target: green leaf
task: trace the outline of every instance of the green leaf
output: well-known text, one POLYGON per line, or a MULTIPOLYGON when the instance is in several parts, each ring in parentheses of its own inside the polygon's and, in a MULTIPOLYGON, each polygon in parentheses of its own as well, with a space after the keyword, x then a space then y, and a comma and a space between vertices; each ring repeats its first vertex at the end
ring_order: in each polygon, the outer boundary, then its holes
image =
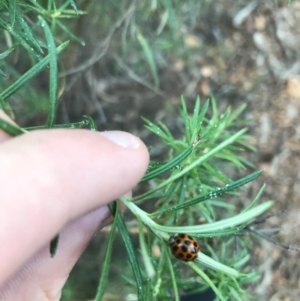
POLYGON ((191 154, 193 150, 193 146, 191 146, 186 149, 186 150, 176 157, 172 159, 172 160, 150 172, 145 175, 140 182, 148 181, 149 180, 159 176, 160 175, 172 169, 177 166, 182 162, 191 154))
POLYGON ((225 186, 221 188, 217 188, 217 189, 203 196, 198 196, 189 200, 188 200, 181 204, 178 204, 172 207, 167 208, 167 209, 155 212, 151 214, 150 215, 150 216, 154 216, 164 214, 181 209, 183 209, 208 200, 229 192, 243 186, 248 183, 252 181, 258 177, 263 173, 263 170, 259 170, 255 172, 230 184, 226 184, 225 186))
MULTIPOLYGON (((0 94, 0 99, 1 97, 4 101, 15 93, 21 88, 29 81, 43 70, 48 64, 50 60, 50 55, 48 55, 44 58, 25 73, 14 83, 0 94)), ((57 54, 61 53, 68 45, 70 41, 66 41, 56 48, 56 50, 57 54)))
POLYGON ((13 29, 13 27, 7 22, 1 18, 0 19, 0 27, 1 27, 7 31, 27 50, 28 54, 29 53, 34 57, 39 60, 43 59, 42 58, 32 47, 27 41, 20 33, 13 29))
MULTIPOLYGON (((180 205, 184 203, 184 198, 186 193, 187 183, 187 177, 186 174, 183 178, 180 189, 180 193, 178 201, 178 203, 176 204, 180 205)), ((176 210, 174 216, 174 225, 178 224, 177 223, 177 220, 178 216, 180 213, 180 211, 178 210, 176 210)))
POLYGON ((69 30, 67 26, 66 26, 61 22, 58 20, 56 20, 56 24, 68 35, 73 39, 79 43, 83 46, 85 46, 85 42, 81 39, 79 38, 69 30))
POLYGON ((242 112, 246 109, 247 105, 248 104, 244 104, 242 105, 237 109, 233 112, 232 113, 229 119, 229 123, 231 123, 239 117, 242 112))
POLYGON ((183 96, 181 96, 181 103, 182 105, 181 116, 184 122, 185 128, 185 135, 187 139, 187 141, 191 141, 192 140, 191 133, 192 133, 191 122, 187 109, 186 102, 183 96))
POLYGON ((16 11, 16 18, 22 29, 23 30, 18 33, 23 37, 24 40, 29 41, 30 41, 37 51, 39 51, 42 55, 43 53, 43 51, 41 47, 39 42, 33 33, 31 28, 30 28, 28 24, 24 19, 19 13, 20 12, 16 11))
POLYGON ((91 130, 93 131, 97 131, 97 126, 95 122, 92 117, 91 117, 87 115, 83 115, 84 119, 85 117, 85 122, 89 125, 91 130))
POLYGON ((0 119, 0 129, 1 129, 11 136, 17 136, 25 133, 27 132, 22 129, 13 125, 5 120, 1 118, 0 119))
MULTIPOLYGON (((83 128, 87 126, 89 126, 91 131, 97 131, 97 128, 95 122, 90 116, 84 115, 84 120, 77 122, 71 123, 57 124, 53 125, 53 128, 65 128, 72 129, 79 128, 83 128)), ((40 125, 42 126, 25 127, 24 129, 27 131, 38 130, 42 129, 46 129, 49 127, 46 125, 40 125)))
POLYGON ((204 273, 204 271, 195 264, 191 263, 189 263, 189 266, 208 284, 219 298, 222 301, 227 301, 227 298, 224 298, 223 294, 220 291, 215 285, 213 281, 204 273))
POLYGON ((10 105, 7 102, 3 101, 3 98, 2 100, 0 96, 0 109, 2 109, 13 121, 15 117, 10 105))
POLYGON ((249 210, 243 212, 233 217, 225 219, 219 221, 206 224, 193 226, 173 226, 173 227, 158 225, 155 227, 157 230, 171 233, 188 233, 192 235, 201 237, 201 234, 209 234, 212 236, 219 236, 213 232, 217 231, 233 228, 233 227, 244 224, 248 222, 257 216, 263 213, 267 210, 273 205, 273 201, 269 201, 249 210))
POLYGON ((117 224, 118 228, 123 240, 129 259, 135 279, 136 283, 137 290, 138 300, 145 300, 145 299, 146 291, 145 293, 144 288, 143 281, 141 271, 136 254, 135 249, 131 241, 131 239, 125 223, 123 218, 121 214, 118 214, 116 218, 117 220, 117 224))
POLYGON ((15 48, 10 48, 5 51, 1 53, 0 54, 0 60, 1 60, 7 57, 14 49, 15 48))
POLYGON ((0 75, 6 78, 7 76, 0 68, 0 75))
POLYGON ((11 24, 12 27, 14 27, 15 19, 16 9, 16 5, 15 0, 10 0, 8 1, 9 5, 9 12, 11 24))
POLYGON ((180 297, 178 291, 177 283, 176 281, 176 277, 174 271, 174 269, 171 262, 170 256, 167 256, 167 265, 168 265, 171 276, 172 285, 174 294, 174 299, 172 300, 176 301, 180 301, 180 297))
MULTIPOLYGON (((199 111, 200 107, 200 98, 198 98, 199 106, 198 108, 197 102, 194 109, 194 113, 193 117, 191 121, 192 131, 191 136, 192 134, 192 136, 191 140, 193 144, 196 140, 201 140, 202 136, 201 130, 203 126, 203 122, 206 114, 209 107, 209 100, 206 101, 202 107, 200 113, 198 111, 199 111), (197 113, 197 111, 198 112, 198 116, 197 113)), ((215 127, 218 127, 218 125, 215 125, 215 127)))
POLYGON ((143 227, 144 227, 142 222, 138 217, 139 236, 139 238, 141 253, 145 268, 146 272, 148 278, 152 278, 154 277, 156 273, 150 257, 147 250, 147 247, 144 235, 143 227))
POLYGON ((49 56, 50 73, 49 90, 49 108, 48 119, 47 124, 49 128, 52 128, 55 122, 56 117, 57 105, 57 88, 58 82, 57 84, 58 75, 57 58, 57 54, 54 40, 50 29, 46 21, 40 16, 39 15, 39 19, 44 30, 45 35, 46 37, 49 56))
POLYGON ((266 184, 263 184, 263 185, 260 189, 258 193, 251 203, 242 211, 247 211, 254 207, 256 203, 257 203, 261 196, 266 186, 266 184))
POLYGON ((115 207, 114 210, 114 220, 111 229, 105 255, 104 262, 102 266, 102 268, 101 277, 100 277, 96 295, 94 301, 101 301, 106 290, 109 271, 111 261, 112 249, 115 236, 116 232, 117 222, 117 217, 120 213, 119 211, 119 207, 118 205, 116 206, 110 206, 111 208, 115 207))
POLYGON ((214 176, 219 180, 226 183, 230 183, 231 182, 229 178, 225 175, 219 169, 214 167, 210 162, 204 162, 202 165, 208 172, 209 175, 213 175, 214 176))
POLYGON ((142 34, 138 31, 137 33, 137 37, 140 44, 141 45, 145 55, 147 61, 151 71, 154 82, 154 85, 157 89, 159 85, 159 79, 157 70, 154 58, 153 53, 148 42, 142 34))
POLYGON ((145 127, 149 130, 151 131, 158 136, 165 140, 167 144, 173 145, 174 141, 174 137, 172 135, 169 130, 165 131, 165 127, 161 122, 160 124, 164 127, 160 127, 158 126, 154 123, 143 117, 142 118, 146 123, 145 127))
POLYGON ((198 123, 200 108, 200 97, 198 96, 196 100, 195 107, 194 105, 193 115, 191 119, 191 127, 193 131, 192 134, 192 141, 196 141, 195 140, 199 134, 199 121, 198 123))
POLYGON ((197 257, 194 262, 200 263, 206 267, 210 268, 231 276, 238 277, 242 275, 238 272, 238 271, 223 264, 215 260, 201 252, 199 252, 197 257))
POLYGON ((69 0, 69 2, 72 7, 77 14, 78 14, 78 10, 76 5, 74 1, 73 0, 69 0))
POLYGON ((168 17, 168 21, 170 28, 171 28, 174 35, 178 32, 178 20, 177 22, 178 16, 176 16, 174 9, 173 4, 171 0, 161 0, 162 3, 165 7, 168 13, 169 19, 168 17))
POLYGON ((221 150, 227 146, 231 144, 240 137, 246 132, 246 129, 243 129, 233 135, 218 145, 213 149, 206 153, 179 172, 173 175, 163 182, 155 187, 155 188, 147 192, 132 199, 134 201, 140 200, 146 198, 150 195, 151 195, 156 191, 161 189, 165 186, 187 173, 191 170, 200 165, 207 160, 213 156, 221 150))

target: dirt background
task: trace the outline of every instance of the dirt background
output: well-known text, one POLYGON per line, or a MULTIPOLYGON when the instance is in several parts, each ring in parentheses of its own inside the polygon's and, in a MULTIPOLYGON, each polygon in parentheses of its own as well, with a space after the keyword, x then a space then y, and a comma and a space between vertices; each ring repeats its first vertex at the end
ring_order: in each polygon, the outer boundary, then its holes
MULTIPOLYGON (((164 146, 144 129, 140 115, 152 120, 162 120, 176 135, 181 136, 178 125, 178 109, 180 105, 180 95, 184 96, 191 109, 198 94, 204 100, 212 95, 216 98, 220 111, 224 111, 229 105, 236 108, 245 102, 248 106, 243 117, 249 119, 249 132, 252 136, 251 143, 257 148, 257 152, 244 154, 254 165, 265 170, 264 175, 249 186, 248 194, 243 201, 247 203, 266 180, 267 186, 262 200, 272 199, 276 201, 272 211, 274 216, 261 225, 262 231, 270 234, 279 227, 281 231, 270 238, 287 246, 300 247, 299 231, 300 183, 300 1, 294 1, 290 4, 284 1, 245 1, 223 0, 221 1, 206 1, 192 26, 186 24, 180 28, 183 43, 188 55, 180 57, 171 53, 156 57, 160 82, 159 89, 155 89, 149 70, 136 68, 133 57, 125 62, 120 58, 117 45, 122 37, 122 28, 127 25, 127 20, 135 16, 135 2, 128 6, 122 18, 117 20, 110 32, 101 32, 101 22, 93 12, 77 21, 75 28, 79 36, 83 36, 87 44, 85 48, 74 46, 65 56, 64 87, 65 91, 60 100, 59 115, 59 122, 68 122, 80 119, 83 114, 91 115, 96 121, 100 130, 118 129, 131 132, 139 136, 149 145, 153 145, 152 153, 156 159, 162 157, 165 150, 164 146), (99 24, 99 28, 95 29, 95 24, 99 24)), ((300 299, 300 277, 299 252, 285 249, 266 241, 257 242, 253 251, 253 265, 260 268, 262 275, 260 282, 251 289, 258 300, 289 301, 300 299)), ((81 261, 75 269, 83 268, 91 274, 95 263, 88 264, 81 261)), ((81 283, 87 290, 98 283, 86 283, 81 283)), ((107 295, 107 300, 121 300, 112 295, 107 295)), ((76 275, 71 277, 70 283, 76 283, 76 275)), ((87 0, 81 3, 88 7, 87 0)))

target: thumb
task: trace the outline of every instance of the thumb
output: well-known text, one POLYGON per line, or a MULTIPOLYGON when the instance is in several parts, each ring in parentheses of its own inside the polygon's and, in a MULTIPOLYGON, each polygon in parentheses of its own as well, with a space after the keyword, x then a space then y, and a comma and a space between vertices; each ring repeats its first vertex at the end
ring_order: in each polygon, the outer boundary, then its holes
POLYGON ((81 130, 49 130, 34 132, 6 141, 0 145, 0 163, 2 167, 3 180, 0 173, 0 188, 3 193, 3 209, 0 213, 0 237, 5 248, 0 248, 0 255, 2 259, 0 274, 0 281, 12 275, 0 288, 0 300, 39 300, 58 300, 60 292, 70 270, 97 228, 103 226, 109 215, 108 209, 102 206, 129 191, 140 179, 145 172, 148 162, 148 153, 146 147, 132 135, 119 132, 107 132, 103 134, 81 130), (61 235, 58 252, 54 258, 49 257, 49 242, 59 231, 61 235), (6 182, 14 176, 14 183, 19 183, 18 189, 12 189, 6 182), (10 212, 9 218, 4 212, 10 212))

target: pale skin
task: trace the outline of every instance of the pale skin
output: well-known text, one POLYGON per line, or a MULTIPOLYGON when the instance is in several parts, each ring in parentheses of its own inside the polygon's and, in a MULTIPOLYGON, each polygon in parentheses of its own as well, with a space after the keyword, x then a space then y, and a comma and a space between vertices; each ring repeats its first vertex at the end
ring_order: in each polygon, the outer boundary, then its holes
MULTIPOLYGON (((60 299, 62 289, 72 268, 95 233, 112 220, 106 204, 129 192, 137 184, 145 172, 148 165, 149 158, 147 149, 141 140, 130 134, 116 131, 103 133, 71 129, 73 130, 40 130, 12 138, 0 130, 0 237, 1 244, 0 253, 0 301, 55 301, 60 299), (61 233, 57 254, 51 259, 49 252, 49 242, 57 233, 61 233)), ((0 117, 10 120, 1 110, 0 117)))

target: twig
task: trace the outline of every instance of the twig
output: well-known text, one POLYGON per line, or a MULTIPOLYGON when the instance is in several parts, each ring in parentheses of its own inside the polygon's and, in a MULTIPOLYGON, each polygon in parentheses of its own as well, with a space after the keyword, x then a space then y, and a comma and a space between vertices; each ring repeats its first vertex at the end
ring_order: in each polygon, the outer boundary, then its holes
POLYGON ((111 43, 112 38, 115 32, 123 23, 126 19, 131 17, 131 16, 135 10, 135 4, 134 4, 129 7, 129 8, 125 13, 114 25, 105 39, 105 40, 100 43, 94 52, 94 54, 87 60, 80 65, 74 68, 72 68, 67 71, 60 74, 59 73, 59 77, 63 77, 69 75, 82 71, 88 68, 94 64, 102 58, 106 53, 111 43))
POLYGON ((125 64, 120 58, 119 56, 115 55, 114 56, 114 57, 117 62, 122 69, 126 72, 129 77, 138 83, 144 86, 150 90, 163 97, 165 97, 165 94, 160 90, 156 88, 150 83, 147 81, 146 81, 133 72, 134 71, 127 66, 125 64))

